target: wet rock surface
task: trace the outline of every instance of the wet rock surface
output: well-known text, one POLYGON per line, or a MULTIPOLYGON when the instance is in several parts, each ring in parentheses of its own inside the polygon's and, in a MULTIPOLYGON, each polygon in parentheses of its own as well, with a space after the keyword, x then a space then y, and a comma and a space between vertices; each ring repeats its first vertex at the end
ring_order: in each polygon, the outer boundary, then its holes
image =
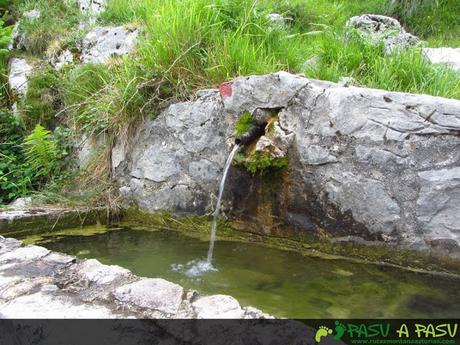
POLYGON ((260 178, 246 173, 243 168, 231 168, 223 209, 231 212, 232 218, 253 224, 251 230, 266 234, 275 232, 288 225, 304 233, 326 232, 333 236, 351 236, 438 252, 439 241, 447 240, 448 255, 459 256, 458 206, 460 199, 458 181, 460 154, 460 101, 424 95, 416 95, 340 85, 281 72, 276 74, 238 78, 215 91, 208 91, 193 101, 171 105, 155 121, 146 121, 138 131, 130 147, 117 143, 113 156, 114 173, 126 198, 148 211, 166 210, 176 213, 207 213, 213 209, 219 181, 226 158, 234 142, 234 123, 243 112, 253 113, 257 108, 278 109, 279 127, 290 136, 287 152, 289 167, 284 173, 266 183, 260 178), (435 205, 430 200, 443 200, 435 205))
POLYGON ((5 318, 152 318, 160 319, 169 318, 258 318, 271 317, 253 308, 242 308, 232 297, 223 295, 209 296, 200 296, 197 292, 187 291, 180 286, 162 279, 150 279, 137 277, 127 270, 118 266, 104 265, 94 259, 80 260, 68 255, 52 252, 40 246, 23 246, 20 241, 0 237, 0 317, 5 318))

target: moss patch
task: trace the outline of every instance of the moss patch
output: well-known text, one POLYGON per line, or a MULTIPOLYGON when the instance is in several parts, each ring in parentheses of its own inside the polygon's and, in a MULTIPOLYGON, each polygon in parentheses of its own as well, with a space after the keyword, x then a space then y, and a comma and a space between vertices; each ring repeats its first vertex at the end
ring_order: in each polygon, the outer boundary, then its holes
POLYGON ((266 176, 272 173, 277 172, 286 168, 289 164, 288 157, 274 158, 270 153, 266 152, 256 152, 247 159, 243 161, 243 165, 248 171, 254 175, 266 176))
POLYGON ((235 134, 237 138, 241 137, 243 135, 252 127, 256 124, 256 120, 253 115, 252 115, 248 112, 244 112, 238 119, 235 124, 235 134))

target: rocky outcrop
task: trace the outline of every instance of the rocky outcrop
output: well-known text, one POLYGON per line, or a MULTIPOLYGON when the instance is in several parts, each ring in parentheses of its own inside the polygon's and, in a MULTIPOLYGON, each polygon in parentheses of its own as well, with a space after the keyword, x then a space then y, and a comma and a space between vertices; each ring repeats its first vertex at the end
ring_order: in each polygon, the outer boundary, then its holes
POLYGON ((7 48, 10 50, 15 49, 23 49, 27 50, 29 47, 29 42, 25 33, 20 31, 20 24, 25 21, 32 22, 40 18, 41 14, 40 10, 35 9, 28 11, 24 12, 21 20, 16 23, 13 29, 11 37, 11 41, 9 43, 7 48))
POLYGON ((57 71, 65 66, 75 62, 100 64, 108 63, 113 58, 129 54, 135 49, 139 32, 138 29, 127 28, 122 25, 117 27, 98 27, 94 28, 86 34, 81 44, 74 53, 67 49, 61 51, 57 54, 47 57, 50 63, 57 71))
POLYGON ((103 265, 95 259, 79 260, 71 256, 49 251, 45 248, 37 246, 23 246, 20 241, 0 237, 0 318, 153 318, 157 319, 178 318, 272 318, 252 307, 244 308, 232 297, 223 295, 201 296, 195 291, 188 291, 178 285, 162 279, 139 278, 126 269, 116 266, 103 265))
POLYGON ((382 15, 366 14, 360 16, 356 16, 349 19, 346 24, 346 28, 355 30, 363 38, 373 44, 383 43, 383 48, 385 53, 389 54, 397 52, 401 50, 409 48, 421 42, 417 37, 407 32, 396 19, 382 15))
POLYGON ((65 66, 70 64, 74 62, 75 58, 71 51, 67 49, 65 49, 57 54, 50 56, 49 57, 49 61, 52 66, 57 70, 61 69, 65 66))
POLYGON ((78 0, 78 4, 81 11, 81 12, 93 17, 95 17, 99 14, 105 10, 106 4, 106 0, 78 0))
POLYGON ((136 44, 138 33, 138 29, 129 29, 122 26, 117 27, 96 27, 87 34, 83 40, 82 54, 81 59, 83 63, 106 63, 111 58, 115 56, 121 56, 132 52, 136 44))
POLYGON ((25 59, 21 58, 12 58, 9 63, 9 70, 8 81, 10 89, 18 96, 23 96, 27 93, 28 85, 28 78, 32 71, 32 67, 25 59))
POLYGON ((284 28, 286 25, 288 21, 293 20, 290 18, 284 17, 284 16, 278 13, 271 13, 267 15, 266 19, 276 27, 280 28, 284 28))
POLYGON ((446 65, 457 71, 460 71, 460 48, 441 47, 443 48, 423 48, 423 53, 427 60, 434 64, 441 64, 446 65))
POLYGON ((354 87, 347 87, 281 72, 273 75, 238 78, 221 89, 222 95, 213 90, 201 92, 195 101, 171 105, 157 119, 144 122, 129 146, 118 143, 112 154, 114 174, 120 183, 124 196, 148 211, 167 210, 177 213, 206 213, 212 210, 225 159, 233 144, 234 123, 243 112, 254 112, 257 108, 278 109, 279 130, 293 139, 288 149, 289 167, 274 186, 273 178, 267 185, 260 177, 248 175, 242 168, 231 169, 224 208, 231 211, 233 219, 246 219, 256 231, 269 233, 288 225, 306 232, 325 231, 334 236, 358 236, 365 239, 425 248, 436 242, 436 251, 443 247, 452 255, 458 255, 460 239, 458 220, 460 161, 460 101, 424 95, 417 95, 354 87), (276 193, 261 192, 265 188, 276 193))

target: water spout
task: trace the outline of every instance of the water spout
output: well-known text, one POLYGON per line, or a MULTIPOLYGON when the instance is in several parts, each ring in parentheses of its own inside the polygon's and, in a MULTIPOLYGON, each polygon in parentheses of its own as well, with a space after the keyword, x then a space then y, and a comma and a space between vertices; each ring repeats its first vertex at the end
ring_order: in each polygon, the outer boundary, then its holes
POLYGON ((265 134, 265 129, 266 123, 262 123, 264 124, 256 124, 250 128, 247 132, 240 137, 235 140, 235 143, 239 145, 246 145, 261 137, 261 136, 265 134))
POLYGON ((231 152, 228 157, 224 169, 222 178, 220 182, 219 190, 216 208, 213 215, 213 220, 211 230, 211 234, 209 247, 207 259, 207 265, 211 266, 213 254, 215 238, 216 238, 217 222, 221 207, 221 201, 223 194, 228 171, 233 160, 233 158, 240 146, 239 144, 236 144, 231 152))

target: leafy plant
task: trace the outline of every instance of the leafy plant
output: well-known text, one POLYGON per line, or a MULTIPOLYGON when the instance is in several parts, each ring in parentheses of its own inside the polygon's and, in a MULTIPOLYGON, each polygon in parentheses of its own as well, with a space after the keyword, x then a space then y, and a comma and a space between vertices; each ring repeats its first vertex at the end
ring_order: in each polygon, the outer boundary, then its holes
POLYGON ((33 131, 24 140, 23 144, 25 157, 33 172, 35 177, 45 180, 56 172, 58 165, 58 160, 62 156, 50 131, 37 124, 33 131))
POLYGON ((10 112, 0 112, 0 204, 8 202, 16 198, 26 194, 30 187, 32 177, 32 173, 25 161, 25 157, 21 146, 24 130, 19 120, 10 112))
POLYGON ((4 21, 0 18, 0 105, 3 106, 8 104, 9 99, 8 98, 7 75, 8 63, 7 65, 8 55, 9 51, 8 51, 7 47, 11 39, 12 34, 13 26, 6 26, 4 21))

